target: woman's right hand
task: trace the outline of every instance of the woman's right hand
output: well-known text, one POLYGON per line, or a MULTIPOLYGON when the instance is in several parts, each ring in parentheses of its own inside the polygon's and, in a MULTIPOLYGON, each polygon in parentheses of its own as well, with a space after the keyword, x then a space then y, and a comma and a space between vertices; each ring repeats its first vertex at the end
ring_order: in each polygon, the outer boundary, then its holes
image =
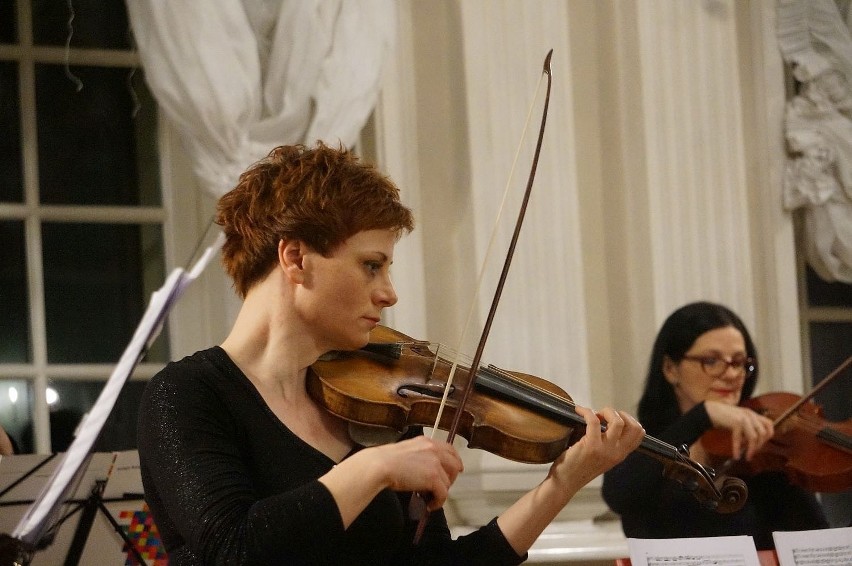
POLYGON ((705 407, 708 415, 714 427, 726 429, 731 431, 732 447, 732 454, 738 458, 744 456, 746 460, 750 460, 753 456, 774 434, 774 426, 772 420, 750 409, 716 401, 705 401, 705 407))
POLYGON ((426 508, 433 512, 445 503, 450 487, 463 469, 463 464, 457 452, 449 443, 419 436, 398 442, 365 448, 348 457, 318 479, 328 488, 338 505, 344 527, 348 527, 378 493, 387 488, 396 491, 408 491, 431 495, 426 508))
POLYGON ((373 447, 362 450, 359 454, 364 454, 382 465, 387 478, 387 488, 396 491, 406 491, 428 493, 432 495, 427 507, 431 511, 442 507, 447 498, 450 487, 463 469, 463 462, 454 447, 445 441, 430 439, 424 435, 402 441, 373 447))

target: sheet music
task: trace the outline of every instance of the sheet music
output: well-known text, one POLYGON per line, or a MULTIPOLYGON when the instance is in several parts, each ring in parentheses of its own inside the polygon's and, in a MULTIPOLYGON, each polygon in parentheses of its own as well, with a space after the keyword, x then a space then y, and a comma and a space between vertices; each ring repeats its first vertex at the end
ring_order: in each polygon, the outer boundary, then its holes
POLYGON ((181 268, 175 268, 161 288, 153 293, 148 306, 132 338, 95 403, 81 423, 75 438, 37 499, 19 522, 11 536, 34 547, 57 518, 61 505, 75 488, 90 457, 92 448, 124 385, 144 353, 160 332, 166 316, 186 288, 202 271, 224 242, 224 236, 220 233, 214 244, 209 247, 188 273, 181 268))
POLYGON ((116 499, 134 497, 142 499, 144 494, 141 477, 139 455, 137 450, 129 450, 116 453, 116 457, 108 480, 103 493, 103 499, 116 499))
POLYGON ((727 536, 719 537, 661 539, 627 539, 632 566, 761 566, 752 536, 727 536))
MULTIPOLYGON (((15 504, 28 505, 33 503, 52 475, 61 458, 61 454, 52 457, 44 454, 16 454, 4 457, 0 462, 0 507, 15 504)), ((91 495, 91 490, 97 481, 107 480, 116 456, 112 453, 94 453, 89 464, 81 475, 81 480, 76 490, 69 491, 69 498, 76 500, 84 500, 91 495)))
POLYGON ((774 532, 773 536, 775 543, 779 566, 847 566, 852 564, 852 527, 804 531, 784 532, 774 532))

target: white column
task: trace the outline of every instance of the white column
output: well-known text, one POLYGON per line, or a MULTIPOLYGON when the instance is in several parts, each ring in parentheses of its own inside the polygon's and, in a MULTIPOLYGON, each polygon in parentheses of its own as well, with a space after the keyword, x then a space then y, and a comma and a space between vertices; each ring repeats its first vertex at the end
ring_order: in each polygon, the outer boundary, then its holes
MULTIPOLYGON (((629 360, 615 361, 616 373, 632 376, 631 391, 640 389, 653 337, 665 317, 676 307, 693 300, 704 299, 725 303, 741 315, 757 341, 765 373, 762 388, 791 383, 789 376, 799 373, 799 349, 795 294, 794 250, 791 219, 782 211, 779 178, 780 126, 779 97, 783 97, 782 71, 775 45, 772 1, 679 2, 668 0, 649 0, 635 3, 609 2, 615 73, 617 112, 603 118, 604 127, 610 127, 607 141, 621 152, 613 160, 625 166, 606 179, 624 190, 609 196, 613 213, 610 249, 625 249, 624 282, 618 283, 618 264, 609 263, 608 279, 617 296, 624 297, 627 310, 612 313, 612 327, 627 314, 626 328, 616 331, 615 345, 622 339, 633 347, 629 360)), ((639 394, 619 398, 635 402, 639 394)))
POLYGON ((745 171, 742 123, 742 111, 737 42, 733 2, 698 3, 694 2, 651 1, 637 3, 640 59, 643 77, 642 112, 645 118, 645 146, 648 163, 649 224, 658 320, 666 316, 672 308, 688 300, 703 298, 725 301, 749 321, 754 321, 752 266, 749 229, 750 216, 745 171))
POLYGON ((546 54, 552 49, 553 85, 543 144, 526 216, 486 351, 496 365, 538 375, 562 386, 575 397, 589 401, 588 373, 579 214, 572 116, 571 78, 565 2, 486 1, 460 2, 463 26, 470 162, 471 221, 475 224, 475 268, 487 261, 487 269, 478 301, 480 325, 488 310, 520 208, 534 153, 546 89, 542 68, 546 54), (484 257, 507 182, 509 191, 491 256, 484 257), (513 163, 520 143, 520 152, 513 170, 513 163), (525 121, 531 108, 530 122, 525 121))

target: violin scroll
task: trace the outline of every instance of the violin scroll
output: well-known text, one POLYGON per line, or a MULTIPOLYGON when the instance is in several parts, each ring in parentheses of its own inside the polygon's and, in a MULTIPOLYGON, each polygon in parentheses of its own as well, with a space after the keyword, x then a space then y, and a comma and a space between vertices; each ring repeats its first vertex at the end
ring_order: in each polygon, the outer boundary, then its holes
POLYGON ((723 514, 735 512, 741 509, 747 500, 748 492, 746 484, 740 478, 719 475, 711 468, 705 467, 689 458, 689 449, 685 444, 677 448, 647 435, 638 451, 642 452, 656 459, 663 464, 663 475, 681 485, 684 490, 691 493, 704 508, 723 514))
POLYGON ((720 513, 731 513, 737 511, 742 508, 747 499, 748 491, 746 484, 739 478, 721 475, 714 482, 721 496, 716 511, 720 513))

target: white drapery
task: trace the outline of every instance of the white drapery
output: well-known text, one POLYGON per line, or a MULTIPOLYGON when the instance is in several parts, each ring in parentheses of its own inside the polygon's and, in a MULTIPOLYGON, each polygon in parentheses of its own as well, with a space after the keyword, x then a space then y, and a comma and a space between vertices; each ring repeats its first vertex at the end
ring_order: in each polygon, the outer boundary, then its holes
POLYGON ((159 105, 180 131, 201 186, 216 196, 232 188, 243 170, 278 145, 322 141, 349 146, 353 145, 376 103, 385 56, 394 45, 397 16, 394 0, 215 0, 210 2, 147 0, 127 0, 126 5, 146 80, 159 105))
POLYGON ((778 0, 778 39, 784 59, 790 64, 799 87, 799 93, 789 101, 786 110, 786 136, 790 154, 785 172, 784 205, 789 210, 804 206, 806 258, 817 274, 826 281, 852 283, 852 35, 849 27, 850 3, 846 0, 778 0))

